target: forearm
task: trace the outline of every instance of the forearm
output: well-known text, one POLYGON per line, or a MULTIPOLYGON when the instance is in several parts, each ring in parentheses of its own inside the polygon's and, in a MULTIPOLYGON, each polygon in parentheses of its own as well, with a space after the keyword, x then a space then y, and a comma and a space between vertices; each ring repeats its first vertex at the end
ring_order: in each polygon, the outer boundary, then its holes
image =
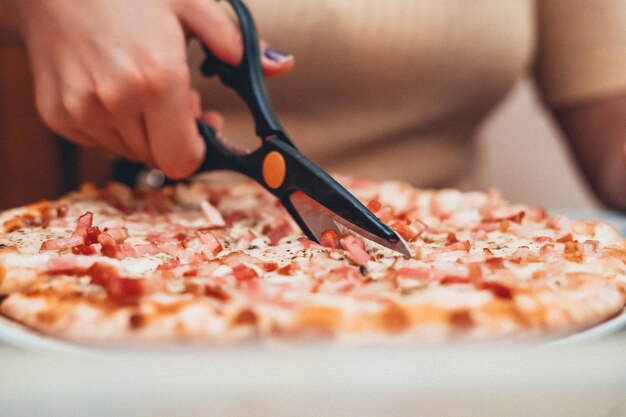
POLYGON ((609 208, 626 212, 626 94, 614 97, 556 110, 557 119, 567 136, 576 158, 593 190, 603 203, 609 208))
POLYGON ((15 45, 19 44, 21 40, 19 30, 19 17, 17 9, 19 0, 0 0, 0 46, 15 45))

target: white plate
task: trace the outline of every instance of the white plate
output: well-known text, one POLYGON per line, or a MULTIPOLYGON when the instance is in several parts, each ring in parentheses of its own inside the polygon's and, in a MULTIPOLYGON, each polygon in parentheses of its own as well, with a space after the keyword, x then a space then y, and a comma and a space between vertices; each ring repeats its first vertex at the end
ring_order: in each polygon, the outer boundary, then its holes
MULTIPOLYGON (((44 335, 30 329, 5 317, 0 316, 0 346, 3 344, 13 347, 36 352, 49 352, 80 353, 85 354, 103 352, 103 350, 87 346, 83 346, 44 335)), ((549 345, 555 345, 572 344, 597 341, 604 339, 621 332, 626 334, 626 308, 620 314, 600 324, 585 330, 553 340, 548 342, 549 345)))
POLYGON ((42 352, 87 353, 88 349, 69 342, 43 335, 28 328, 5 317, 0 316, 0 346, 5 345, 31 351, 42 352))

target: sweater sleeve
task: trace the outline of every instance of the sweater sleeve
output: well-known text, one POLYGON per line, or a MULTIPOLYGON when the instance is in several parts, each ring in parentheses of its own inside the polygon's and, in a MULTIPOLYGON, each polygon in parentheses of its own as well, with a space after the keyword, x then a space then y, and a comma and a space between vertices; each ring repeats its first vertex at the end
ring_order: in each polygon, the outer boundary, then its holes
POLYGON ((561 107, 580 102, 626 93, 626 0, 541 0, 537 3, 538 23, 538 48, 536 66, 536 76, 545 101, 552 106, 561 107))

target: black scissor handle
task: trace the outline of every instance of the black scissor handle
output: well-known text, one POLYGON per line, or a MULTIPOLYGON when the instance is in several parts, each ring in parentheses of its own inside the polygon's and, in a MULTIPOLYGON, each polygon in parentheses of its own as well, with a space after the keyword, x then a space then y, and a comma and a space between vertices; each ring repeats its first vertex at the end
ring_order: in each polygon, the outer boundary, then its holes
POLYGON ((229 0, 238 17, 243 40, 243 56, 239 66, 232 66, 220 60, 203 44, 204 50, 207 56, 201 67, 202 73, 207 76, 218 75, 222 83, 236 91, 247 105, 254 119, 256 134, 264 141, 275 136, 284 137, 283 130, 274 113, 268 98, 263 80, 260 57, 259 43, 255 24, 252 17, 247 8, 241 0, 229 0))

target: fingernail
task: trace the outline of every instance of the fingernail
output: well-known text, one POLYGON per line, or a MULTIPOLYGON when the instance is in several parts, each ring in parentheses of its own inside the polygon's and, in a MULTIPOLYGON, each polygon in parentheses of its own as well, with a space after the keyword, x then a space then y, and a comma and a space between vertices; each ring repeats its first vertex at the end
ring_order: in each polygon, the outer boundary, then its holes
POLYGON ((292 59, 292 55, 286 54, 271 48, 267 48, 264 52, 264 56, 268 59, 275 62, 280 63, 282 63, 291 59, 292 59))

